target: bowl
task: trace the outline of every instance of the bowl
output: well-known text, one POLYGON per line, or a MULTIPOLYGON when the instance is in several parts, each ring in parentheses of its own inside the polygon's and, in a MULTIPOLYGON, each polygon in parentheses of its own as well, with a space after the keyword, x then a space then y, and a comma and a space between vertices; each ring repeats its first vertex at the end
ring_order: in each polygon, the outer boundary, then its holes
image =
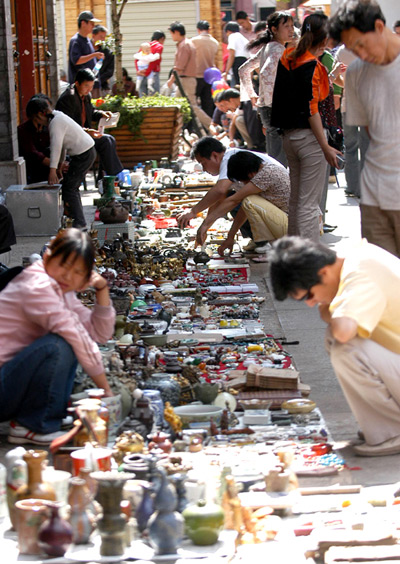
POLYGON ((308 399, 292 399, 285 401, 281 404, 281 408, 287 410, 291 414, 301 414, 308 413, 314 410, 317 404, 313 401, 308 399))
POLYGON ((238 402, 243 408, 245 410, 254 410, 252 409, 259 410, 264 410, 269 409, 272 404, 272 400, 266 400, 254 398, 255 399, 243 399, 238 402))
POLYGON ((165 345, 167 342, 167 335, 165 334, 156 334, 152 335, 145 335, 141 336, 141 338, 147 345, 161 346, 165 345))
POLYGON ((180 417, 184 426, 190 425, 190 423, 201 422, 210 422, 211 418, 213 418, 213 421, 218 425, 220 421, 223 409, 221 407, 209 405, 192 405, 188 405, 180 406, 174 408, 174 412, 180 417))

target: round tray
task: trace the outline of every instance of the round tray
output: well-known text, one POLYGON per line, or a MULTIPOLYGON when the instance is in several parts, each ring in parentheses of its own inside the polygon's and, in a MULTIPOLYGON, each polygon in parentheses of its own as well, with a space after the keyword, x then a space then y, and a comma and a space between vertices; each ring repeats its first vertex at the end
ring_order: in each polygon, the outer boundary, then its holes
POLYGON ((311 400, 302 398, 304 399, 293 399, 285 401, 281 404, 281 408, 287 410, 291 414, 301 414, 308 413, 314 410, 316 406, 315 402, 311 400))

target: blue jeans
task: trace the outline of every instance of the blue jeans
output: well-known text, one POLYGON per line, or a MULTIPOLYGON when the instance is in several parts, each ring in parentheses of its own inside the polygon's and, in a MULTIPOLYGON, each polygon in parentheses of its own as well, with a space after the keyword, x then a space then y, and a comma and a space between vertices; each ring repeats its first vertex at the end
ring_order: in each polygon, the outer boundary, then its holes
POLYGON ((14 419, 21 425, 34 432, 44 434, 55 432, 60 429, 62 419, 65 415, 68 401, 72 390, 77 364, 77 360, 72 348, 63 338, 55 334, 49 334, 38 339, 17 354, 14 358, 3 365, 0 369, 0 421, 14 419))
POLYGON ((159 93, 160 91, 160 73, 158 72, 153 72, 153 87, 154 91, 159 93))

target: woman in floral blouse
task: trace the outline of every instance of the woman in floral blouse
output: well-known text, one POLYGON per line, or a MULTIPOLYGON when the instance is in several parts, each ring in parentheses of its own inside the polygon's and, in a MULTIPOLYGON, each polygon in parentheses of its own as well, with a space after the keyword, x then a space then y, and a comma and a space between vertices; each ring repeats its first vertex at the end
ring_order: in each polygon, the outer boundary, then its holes
POLYGON ((282 147, 282 141, 275 128, 270 126, 270 120, 273 92, 277 67, 279 61, 285 49, 285 44, 293 39, 294 33, 293 19, 289 12, 278 11, 270 15, 267 21, 268 30, 254 41, 248 44, 249 49, 259 46, 263 46, 240 67, 239 72, 242 100, 251 99, 253 106, 257 106, 263 126, 266 130, 266 149, 268 154, 287 167, 287 159, 282 147), (252 73, 259 68, 259 95, 254 91, 252 80, 252 73))

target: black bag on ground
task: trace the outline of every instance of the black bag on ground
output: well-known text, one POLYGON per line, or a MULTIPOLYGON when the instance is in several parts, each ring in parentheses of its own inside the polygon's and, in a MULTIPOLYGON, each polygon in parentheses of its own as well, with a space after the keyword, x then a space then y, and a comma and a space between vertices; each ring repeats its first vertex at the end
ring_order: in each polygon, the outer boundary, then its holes
POLYGON ((10 268, 6 267, 3 263, 0 263, 0 292, 7 286, 10 281, 11 281, 19 274, 23 271, 23 267, 22 266, 18 266, 10 268))

